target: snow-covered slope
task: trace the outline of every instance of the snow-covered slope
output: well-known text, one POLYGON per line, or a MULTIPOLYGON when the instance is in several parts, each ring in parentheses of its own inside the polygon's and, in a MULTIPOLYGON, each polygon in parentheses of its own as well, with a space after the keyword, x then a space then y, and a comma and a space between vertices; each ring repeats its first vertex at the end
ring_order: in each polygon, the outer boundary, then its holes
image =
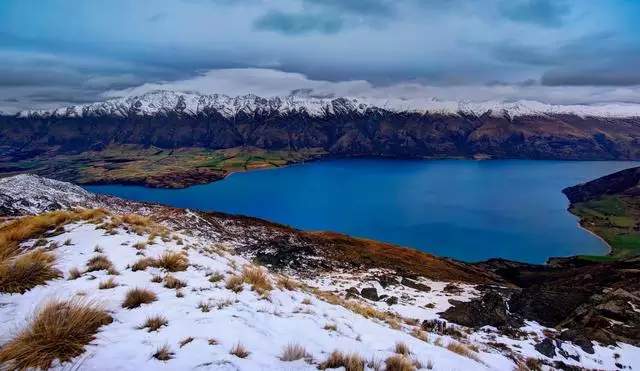
POLYGON ((113 319, 112 323, 102 326, 83 354, 64 364, 55 364, 55 369, 112 370, 316 370, 334 350, 356 354, 364 360, 366 370, 385 370, 385 360, 397 355, 396 344, 403 343, 410 351, 402 356, 414 369, 455 370, 501 370, 526 369, 525 363, 548 370, 559 365, 611 370, 640 363, 640 348, 621 343, 616 346, 593 345, 594 351, 590 353, 569 342, 558 342, 553 355, 544 356, 535 348, 544 338, 556 336, 559 331, 528 321, 509 336, 489 326, 474 329, 439 321, 440 313, 456 302, 473 300, 483 288, 475 285, 437 281, 416 277, 411 285, 381 279, 393 275, 391 271, 324 270, 310 276, 294 271, 287 272, 293 278, 283 285, 283 272, 269 271, 250 262, 251 257, 238 253, 244 240, 220 233, 203 217, 187 210, 156 207, 94 196, 76 187, 32 176, 3 179, 0 195, 11 194, 13 201, 47 194, 44 201, 30 205, 25 212, 34 214, 54 208, 89 203, 109 210, 104 218, 69 222, 53 236, 23 241, 21 246, 26 251, 42 245, 55 257, 55 267, 64 275, 21 294, 0 293, 0 347, 13 339, 18 331, 26 326, 34 313, 48 300, 82 300, 100 304, 113 319), (173 272, 161 267, 133 268, 138 259, 159 257, 166 252, 186 255, 188 266, 173 272), (245 269, 262 270, 270 287, 261 292, 245 281, 234 289, 227 282, 234 277, 243 277, 245 269), (142 287, 157 295, 156 300, 132 309, 122 308, 128 290, 142 287), (282 359, 283 351, 290 344, 299 344, 308 356, 291 362, 282 359), (158 220, 145 227, 136 227, 134 218, 123 215, 132 212, 153 216, 158 220), (89 260, 99 255, 109 260, 113 269, 88 270, 89 260), (162 316, 167 322, 154 332, 141 326, 151 316, 162 316), (171 352, 170 359, 162 361, 152 356, 164 345, 171 352), (234 355, 230 350, 241 343, 249 353, 245 358, 234 355), (166 287, 168 275, 183 282, 183 288, 166 287), (364 293, 372 290, 390 300, 369 300, 364 293), (426 328, 425 323, 435 324, 437 328, 426 328), (355 291, 362 295, 343 295, 355 291), (79 278, 71 272, 79 270, 79 278), (113 285, 105 285, 111 278, 113 285))
POLYGON ((0 212, 8 215, 25 214, 30 214, 70 207, 78 205, 89 206, 96 203, 96 196, 80 187, 72 184, 28 174, 22 174, 13 177, 5 178, 0 178, 0 212))
POLYGON ((219 94, 207 95, 169 91, 156 91, 139 96, 126 97, 88 104, 60 108, 53 110, 26 110, 18 113, 18 117, 75 117, 109 115, 123 117, 134 115, 155 115, 173 112, 190 115, 210 115, 216 113, 228 118, 240 113, 251 114, 272 114, 305 113, 314 117, 344 113, 364 113, 370 110, 380 109, 395 112, 412 112, 454 115, 462 113, 480 116, 484 114, 517 116, 528 115, 561 114, 573 114, 581 116, 610 117, 640 117, 640 105, 634 104, 574 105, 551 105, 533 101, 503 102, 496 101, 474 102, 443 101, 429 98, 408 100, 395 98, 384 99, 374 98, 351 98, 347 97, 331 99, 299 96, 292 96, 264 98, 253 95, 234 97, 219 94))

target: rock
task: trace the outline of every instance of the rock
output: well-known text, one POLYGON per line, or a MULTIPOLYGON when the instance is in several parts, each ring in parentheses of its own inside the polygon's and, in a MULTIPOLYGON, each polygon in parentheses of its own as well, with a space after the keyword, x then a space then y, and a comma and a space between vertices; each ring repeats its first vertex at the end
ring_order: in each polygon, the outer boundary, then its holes
POLYGON ((549 338, 545 338, 543 341, 535 345, 534 348, 540 353, 546 356, 546 357, 553 358, 556 354, 556 347, 553 341, 549 338))
POLYGON ((516 316, 509 314, 507 310, 507 304, 501 295, 495 292, 489 291, 482 298, 478 298, 467 302, 459 302, 453 301, 457 304, 442 313, 441 317, 447 320, 464 326, 476 328, 489 325, 499 328, 502 327, 521 327, 523 323, 522 319, 516 316))
POLYGON ((351 287, 346 290, 346 297, 347 299, 357 297, 359 296, 359 294, 358 290, 354 287, 351 287))
POLYGON ((383 301, 387 299, 388 297, 389 299, 389 295, 385 294, 381 295, 380 295, 378 299, 378 300, 383 301))
POLYGON ((562 346, 563 343, 562 340, 557 339, 555 340, 558 353, 563 357, 568 359, 569 358, 574 360, 578 362, 580 361, 580 356, 576 354, 572 354, 563 349, 562 346))
POLYGON ((386 298, 386 302, 389 306, 394 305, 398 303, 398 298, 394 296, 392 296, 387 299, 386 298))
POLYGON ((401 284, 407 287, 412 288, 419 291, 426 292, 430 292, 431 288, 428 286, 417 282, 407 278, 402 277, 401 284))
POLYGON ((372 288, 363 288, 360 293, 360 295, 364 298, 374 301, 378 301, 379 299, 376 288, 370 287, 372 288))
POLYGON ((383 275, 378 278, 378 282, 380 283, 381 287, 386 289, 389 286, 397 285, 397 280, 395 276, 383 275))
POLYGON ((559 336, 560 340, 568 341, 578 346, 587 353, 591 354, 595 353, 592 342, 583 334, 579 331, 574 329, 570 329, 562 332, 559 336))
POLYGON ((455 284, 451 283, 449 283, 443 288, 443 292, 457 295, 462 293, 463 291, 464 290, 455 284))

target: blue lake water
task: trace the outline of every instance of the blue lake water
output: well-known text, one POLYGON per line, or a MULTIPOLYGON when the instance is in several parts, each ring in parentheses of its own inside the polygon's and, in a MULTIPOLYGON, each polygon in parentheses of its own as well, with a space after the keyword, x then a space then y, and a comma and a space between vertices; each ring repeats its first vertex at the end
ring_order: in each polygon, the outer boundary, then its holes
POLYGON ((497 257, 542 264, 548 257, 581 254, 605 254, 607 249, 601 241, 577 226, 577 218, 567 212, 568 202, 561 189, 639 164, 631 162, 505 161, 473 161, 451 160, 429 161, 364 159, 326 161, 273 169, 234 174, 223 181, 179 190, 153 189, 130 186, 87 186, 90 191, 115 195, 127 199, 156 202, 174 206, 255 216, 309 230, 331 230, 411 247, 431 253, 467 261, 476 261, 497 257))

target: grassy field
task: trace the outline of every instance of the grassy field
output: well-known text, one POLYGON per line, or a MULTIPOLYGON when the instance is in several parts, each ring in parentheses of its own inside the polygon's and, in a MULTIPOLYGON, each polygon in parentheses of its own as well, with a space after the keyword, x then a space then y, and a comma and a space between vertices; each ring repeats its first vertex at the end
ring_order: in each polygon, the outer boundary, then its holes
POLYGON ((573 204, 569 211, 581 218, 581 225, 604 239, 612 248, 611 254, 607 256, 581 256, 581 258, 594 261, 608 261, 633 257, 640 255, 640 206, 637 201, 630 197, 624 197, 612 195, 596 200, 573 204))
POLYGON ((89 151, 72 155, 45 155, 22 162, 0 162, 0 169, 6 169, 1 175, 7 176, 22 172, 30 172, 80 184, 112 183, 137 184, 155 187, 182 188, 191 185, 205 183, 224 178, 228 173, 256 169, 278 167, 316 159, 324 154, 323 150, 280 151, 269 151, 253 148, 235 148, 220 150, 197 148, 164 149, 153 147, 143 148, 127 145, 109 146, 102 151, 89 151))

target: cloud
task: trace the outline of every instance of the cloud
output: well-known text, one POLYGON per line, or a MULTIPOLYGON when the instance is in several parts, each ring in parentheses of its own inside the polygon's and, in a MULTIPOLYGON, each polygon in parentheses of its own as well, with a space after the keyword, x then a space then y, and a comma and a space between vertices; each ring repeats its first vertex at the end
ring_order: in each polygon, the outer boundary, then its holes
POLYGON ((532 81, 524 81, 516 84, 498 83, 487 85, 457 85, 453 86, 433 85, 417 82, 405 82, 381 86, 376 85, 364 80, 336 81, 313 80, 302 74, 285 72, 269 69, 226 69, 210 71, 199 76, 180 81, 146 84, 128 89, 107 91, 103 98, 141 95, 156 90, 170 90, 208 94, 220 93, 235 96, 252 93, 263 97, 282 96, 293 94, 304 96, 331 98, 332 97, 359 97, 363 98, 421 100, 436 99, 448 101, 470 101, 475 102, 496 101, 511 102, 527 100, 559 105, 609 103, 615 102, 640 103, 640 87, 547 86, 540 85, 532 81))
POLYGON ((507 0, 503 6, 503 14, 508 18, 515 21, 533 23, 548 27, 561 27, 564 23, 566 17, 570 14, 571 8, 564 0, 507 0))
POLYGON ((271 11, 254 21, 254 29, 259 30, 264 30, 275 31, 287 35, 299 35, 314 32, 318 32, 329 35, 337 33, 343 28, 344 24, 343 20, 327 14, 314 14, 292 13, 287 13, 276 11, 271 11))

